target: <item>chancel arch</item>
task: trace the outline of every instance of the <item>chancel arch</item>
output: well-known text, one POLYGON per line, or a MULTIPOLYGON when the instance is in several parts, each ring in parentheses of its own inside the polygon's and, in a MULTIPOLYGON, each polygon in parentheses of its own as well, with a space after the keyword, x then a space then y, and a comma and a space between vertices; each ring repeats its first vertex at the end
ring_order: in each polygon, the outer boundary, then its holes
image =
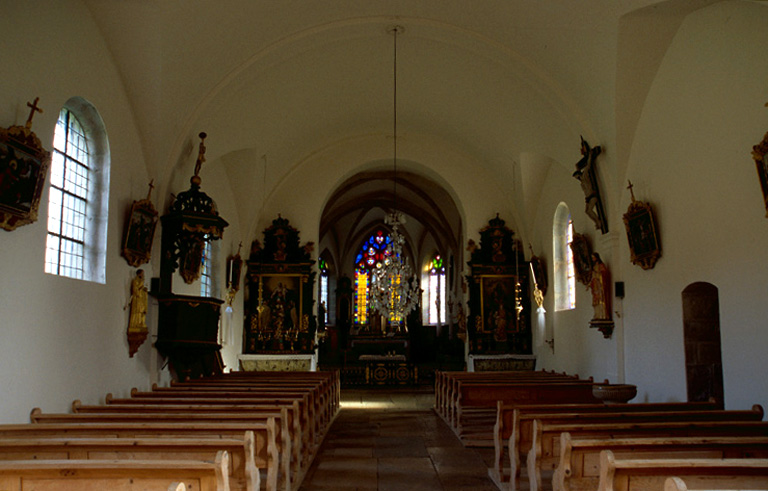
MULTIPOLYGON (((353 307, 349 325, 328 325, 329 332, 338 331, 335 337, 346 342, 346 347, 340 346, 338 353, 326 353, 325 361, 344 360, 348 363, 360 361, 360 357, 388 355, 401 356, 407 363, 434 358, 438 350, 436 343, 439 326, 452 323, 451 314, 444 306, 439 316, 435 311, 431 320, 429 308, 430 297, 419 294, 417 307, 400 322, 393 321, 372 310, 367 296, 371 283, 371 271, 387 258, 386 251, 393 228, 385 220, 386 216, 395 211, 403 215, 404 223, 397 228, 405 240, 403 253, 422 292, 429 294, 430 267, 438 256, 442 304, 458 295, 458 286, 447 281, 451 269, 462 258, 462 219, 457 206, 448 191, 427 177, 411 171, 397 172, 380 170, 360 172, 340 184, 328 199, 320 221, 319 248, 337 259, 334 272, 340 287, 348 281, 349 291, 337 293, 337 299, 345 299, 353 307)), ((345 311, 342 316, 330 315, 328 319, 344 319, 345 311)))

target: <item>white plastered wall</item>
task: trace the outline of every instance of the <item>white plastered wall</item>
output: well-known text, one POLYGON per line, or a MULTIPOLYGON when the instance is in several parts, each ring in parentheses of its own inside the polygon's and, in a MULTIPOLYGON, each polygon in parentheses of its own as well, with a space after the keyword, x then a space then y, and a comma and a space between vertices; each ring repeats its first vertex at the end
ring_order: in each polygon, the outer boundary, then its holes
MULTIPOLYGON (((633 182, 636 199, 651 202, 657 215, 663 255, 654 269, 646 271, 630 264, 626 253, 622 260, 627 293, 624 301, 626 380, 639 386, 638 401, 686 400, 686 390, 681 291, 697 280, 712 283, 718 288, 726 407, 733 409, 768 403, 768 380, 765 376, 766 328, 766 295, 768 291, 768 263, 764 249, 768 241, 768 226, 751 151, 768 129, 768 64, 764 63, 768 28, 768 8, 755 2, 722 2, 687 16, 669 48, 645 102, 630 159, 627 178, 633 182)), ((629 203, 628 191, 624 191, 621 207, 625 212, 629 203)), ((626 235, 622 234, 621 251, 628 251, 626 235)))
MULTIPOLYGON (((44 112, 35 116, 32 128, 49 151, 59 110, 70 97, 80 96, 92 103, 103 118, 111 152, 111 175, 105 285, 44 274, 43 269, 45 250, 47 209, 47 187, 41 202, 39 220, 12 232, 0 231, 0 289, 0 395, 0 422, 28 422, 30 410, 35 406, 50 412, 67 412, 73 399, 80 399, 86 403, 99 403, 107 392, 125 396, 133 385, 145 389, 159 374, 158 364, 149 338, 133 358, 129 358, 126 336, 130 282, 136 273, 119 254, 125 217, 132 201, 146 197, 149 181, 141 147, 120 79, 86 8, 78 1, 5 3, 0 21, 3 43, 0 60, 14 75, 0 78, 0 124, 4 127, 25 123, 28 113, 26 102, 38 97, 44 112)), ((143 265, 147 278, 154 276, 152 264, 143 265)))

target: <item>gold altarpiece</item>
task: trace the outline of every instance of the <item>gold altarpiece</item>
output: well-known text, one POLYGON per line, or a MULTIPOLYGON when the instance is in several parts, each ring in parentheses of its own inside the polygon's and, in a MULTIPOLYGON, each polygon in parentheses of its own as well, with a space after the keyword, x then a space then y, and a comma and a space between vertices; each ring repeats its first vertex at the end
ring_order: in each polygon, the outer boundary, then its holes
POLYGON ((315 273, 312 268, 315 261, 311 259, 312 243, 299 245, 299 231, 290 225, 289 220, 278 216, 270 227, 264 230, 264 245, 256 239, 252 245, 247 265, 245 296, 244 354, 284 355, 312 354, 315 348, 316 319, 313 314, 313 297, 315 273))

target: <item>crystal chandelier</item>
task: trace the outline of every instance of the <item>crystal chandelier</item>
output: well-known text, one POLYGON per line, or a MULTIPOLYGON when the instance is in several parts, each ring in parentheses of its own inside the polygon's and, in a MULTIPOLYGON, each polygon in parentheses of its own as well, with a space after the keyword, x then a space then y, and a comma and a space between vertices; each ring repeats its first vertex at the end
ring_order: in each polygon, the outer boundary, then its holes
POLYGON ((393 132, 394 198, 394 210, 386 216, 385 223, 391 227, 390 242, 387 247, 384 261, 372 271, 372 277, 370 295, 370 304, 372 309, 385 316, 389 321, 398 323, 404 320, 407 315, 417 307, 421 290, 404 253, 405 238, 399 231, 400 226, 404 225, 405 221, 403 214, 397 211, 397 35, 403 32, 403 26, 393 26, 387 30, 394 36, 394 68, 393 72, 394 86, 393 132))

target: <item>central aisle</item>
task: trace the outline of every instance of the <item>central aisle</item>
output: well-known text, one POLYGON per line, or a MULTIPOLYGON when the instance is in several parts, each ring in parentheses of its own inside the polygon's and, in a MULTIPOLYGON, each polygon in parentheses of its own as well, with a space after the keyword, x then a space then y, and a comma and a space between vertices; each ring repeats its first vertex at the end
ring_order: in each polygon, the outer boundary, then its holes
POLYGON ((360 490, 400 491, 407 490, 452 490, 497 491, 487 474, 493 456, 493 449, 465 448, 451 430, 433 410, 434 392, 417 389, 390 389, 353 390, 341 389, 341 409, 299 491, 332 490, 337 491, 360 490))

